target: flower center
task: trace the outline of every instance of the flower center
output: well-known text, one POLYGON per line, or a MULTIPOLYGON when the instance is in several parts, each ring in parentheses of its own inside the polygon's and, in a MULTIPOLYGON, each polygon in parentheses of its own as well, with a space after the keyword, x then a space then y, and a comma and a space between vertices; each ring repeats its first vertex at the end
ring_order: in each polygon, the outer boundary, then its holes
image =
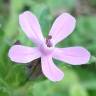
POLYGON ((52 47, 52 41, 51 43, 52 36, 50 35, 49 34, 47 38, 46 36, 46 43, 47 47, 52 47))
POLYGON ((41 45, 43 46, 40 47, 40 50, 44 55, 48 55, 53 53, 54 47, 51 40, 52 38, 52 36, 50 34, 47 38, 46 36, 45 43, 41 45))

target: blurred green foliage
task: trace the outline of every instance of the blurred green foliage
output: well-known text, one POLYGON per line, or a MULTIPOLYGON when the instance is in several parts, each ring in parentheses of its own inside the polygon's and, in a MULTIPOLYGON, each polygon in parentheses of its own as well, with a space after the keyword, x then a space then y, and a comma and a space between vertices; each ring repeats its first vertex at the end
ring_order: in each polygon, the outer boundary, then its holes
MULTIPOLYGON (((88 6, 91 8, 92 12, 88 13, 88 15, 80 14, 78 12, 78 5, 77 7, 78 2, 84 2, 81 0, 53 0, 0 0, 0 96, 96 96, 96 45, 96 11, 92 11, 96 9, 96 0, 88 0, 90 2, 88 6), (27 76, 26 71, 26 67, 25 65, 17 64, 9 60, 8 55, 8 51, 11 46, 18 40, 24 45, 33 46, 32 42, 28 39, 22 31, 18 23, 18 17, 21 12, 26 11, 24 10, 29 10, 33 12, 38 18, 40 22, 42 29, 43 33, 46 37, 54 20, 59 14, 66 11, 69 12, 76 17, 77 21, 77 25, 75 31, 67 38, 59 44, 57 46, 63 47, 70 46, 74 46, 78 45, 83 46, 89 50, 92 54, 92 57, 88 65, 74 66, 62 63, 62 62, 55 61, 62 70, 64 71, 65 75, 64 79, 60 82, 54 83, 44 78, 39 79, 35 80, 26 81, 27 76)), ((83 1, 87 2, 87 0, 85 0, 83 1)))

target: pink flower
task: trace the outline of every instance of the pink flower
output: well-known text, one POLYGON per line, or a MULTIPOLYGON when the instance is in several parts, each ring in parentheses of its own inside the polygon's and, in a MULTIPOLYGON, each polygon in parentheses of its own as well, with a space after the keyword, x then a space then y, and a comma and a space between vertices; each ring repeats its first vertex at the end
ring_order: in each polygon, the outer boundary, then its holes
POLYGON ((61 14, 55 21, 51 29, 47 38, 44 38, 40 28, 40 26, 36 17, 31 12, 27 11, 23 13, 19 16, 19 24, 20 24, 23 31, 24 31, 28 38, 32 40, 36 45, 37 46, 32 48, 30 47, 20 45, 16 45, 12 46, 10 50, 8 55, 12 61, 14 61, 18 63, 26 63, 30 62, 35 59, 40 58, 41 58, 41 65, 43 74, 50 80, 53 81, 59 81, 63 79, 64 75, 64 73, 59 69, 57 67, 53 62, 52 58, 63 61, 64 62, 74 65, 79 65, 84 64, 88 62, 90 58, 90 54, 85 48, 77 46, 78 47, 61 48, 59 48, 55 47, 55 45, 72 33, 73 29, 74 30, 76 22, 75 18, 70 15, 71 14, 65 13, 61 14))

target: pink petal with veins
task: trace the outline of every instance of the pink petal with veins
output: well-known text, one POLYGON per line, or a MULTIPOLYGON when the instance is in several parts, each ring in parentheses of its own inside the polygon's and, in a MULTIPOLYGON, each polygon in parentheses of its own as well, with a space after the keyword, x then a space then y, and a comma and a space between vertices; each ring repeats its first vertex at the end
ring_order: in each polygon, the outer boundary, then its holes
POLYGON ((76 21, 74 17, 67 13, 64 13, 62 14, 57 18, 53 24, 53 25, 49 33, 49 35, 53 36, 52 37, 52 39, 54 46, 56 44, 67 37, 67 36, 71 34, 75 27, 76 21))
POLYGON ((37 44, 37 45, 42 43, 44 40, 41 30, 40 25, 35 15, 28 11, 26 11, 20 15, 19 18, 19 24, 20 24, 22 29, 28 37, 29 38, 35 43, 37 44))
POLYGON ((90 58, 90 54, 85 48, 81 47, 71 47, 67 48, 56 48, 54 53, 53 58, 58 59, 56 60, 60 60, 67 63, 74 65, 79 65, 88 63, 88 62, 90 58))
POLYGON ((62 80, 64 76, 64 73, 58 68, 57 67, 53 62, 51 56, 44 56, 42 57, 41 58, 41 62, 42 70, 45 76, 50 80, 55 82, 58 81, 62 80))
POLYGON ((9 51, 8 55, 12 61, 19 63, 26 63, 30 62, 35 59, 40 58, 41 55, 37 48, 33 48, 20 45, 15 45, 11 47, 9 51))

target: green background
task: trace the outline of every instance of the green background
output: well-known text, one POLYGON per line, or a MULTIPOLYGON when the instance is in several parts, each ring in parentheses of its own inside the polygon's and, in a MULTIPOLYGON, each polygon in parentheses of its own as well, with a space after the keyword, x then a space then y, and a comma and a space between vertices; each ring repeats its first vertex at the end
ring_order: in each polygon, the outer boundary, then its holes
POLYGON ((96 0, 0 0, 0 96, 96 96, 96 44, 96 0), (91 59, 86 65, 74 66, 63 63, 64 62, 55 61, 58 66, 59 67, 64 71, 65 75, 64 79, 60 82, 54 83, 48 80, 44 77, 37 78, 34 80, 29 80, 25 81, 28 76, 28 75, 26 71, 26 65, 21 64, 17 64, 11 61, 8 57, 8 51, 11 46, 18 40, 24 45, 31 46, 33 46, 32 42, 29 40, 21 29, 19 24, 18 23, 18 17, 21 12, 25 11, 29 10, 35 14, 38 18, 44 35, 47 36, 53 22, 57 16, 66 11, 73 15, 76 19, 77 20, 77 24, 75 29, 73 33, 67 38, 63 41, 56 46, 58 46, 62 47, 75 46, 77 45, 82 46, 89 50, 91 54, 92 54, 91 59))

